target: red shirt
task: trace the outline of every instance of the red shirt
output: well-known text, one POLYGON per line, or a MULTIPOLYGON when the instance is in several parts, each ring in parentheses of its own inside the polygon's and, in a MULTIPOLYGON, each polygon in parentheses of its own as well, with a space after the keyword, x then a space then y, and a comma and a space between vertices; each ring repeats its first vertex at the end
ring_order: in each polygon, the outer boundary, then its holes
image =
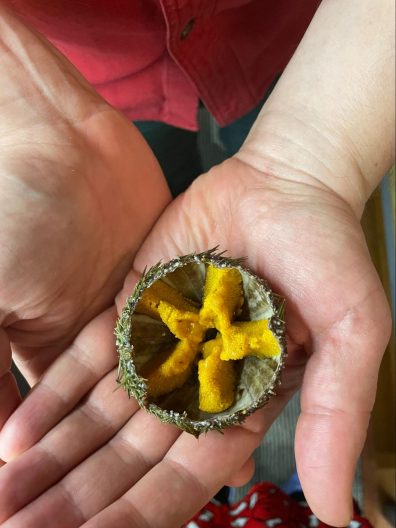
POLYGON ((221 126, 226 125, 246 113, 258 103, 274 77, 284 69, 303 35, 320 1, 318 0, 32 0, 9 0, 16 11, 27 21, 47 37, 80 71, 104 98, 131 119, 157 120, 188 129, 197 130, 196 110, 200 98, 221 126))

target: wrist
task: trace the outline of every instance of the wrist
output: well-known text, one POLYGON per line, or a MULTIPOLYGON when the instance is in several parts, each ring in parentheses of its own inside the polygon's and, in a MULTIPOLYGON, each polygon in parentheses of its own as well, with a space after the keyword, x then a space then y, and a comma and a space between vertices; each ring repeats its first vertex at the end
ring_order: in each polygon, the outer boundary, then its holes
POLYGON ((281 178, 294 179, 319 186, 334 192, 348 203, 358 217, 369 196, 394 161, 394 16, 394 1, 382 0, 374 3, 369 0, 351 0, 346 3, 341 0, 328 0, 321 3, 309 27, 258 118, 257 122, 240 155, 250 157, 250 163, 260 164, 267 173, 278 173, 281 178))
POLYGON ((366 202, 378 182, 372 178, 367 181, 347 139, 336 133, 335 128, 325 127, 320 119, 306 111, 302 113, 288 109, 277 110, 272 107, 269 111, 264 108, 243 146, 236 156, 241 160, 266 174, 270 174, 278 179, 301 184, 332 193, 347 203, 357 217, 360 218, 366 202))

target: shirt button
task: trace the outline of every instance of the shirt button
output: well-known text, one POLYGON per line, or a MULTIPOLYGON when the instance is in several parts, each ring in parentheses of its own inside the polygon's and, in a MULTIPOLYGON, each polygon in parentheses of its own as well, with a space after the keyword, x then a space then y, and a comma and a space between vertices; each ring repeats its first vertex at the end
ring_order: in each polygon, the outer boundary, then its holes
POLYGON ((180 35, 181 40, 185 40, 191 31, 194 25, 195 21, 194 19, 190 19, 182 31, 180 35))

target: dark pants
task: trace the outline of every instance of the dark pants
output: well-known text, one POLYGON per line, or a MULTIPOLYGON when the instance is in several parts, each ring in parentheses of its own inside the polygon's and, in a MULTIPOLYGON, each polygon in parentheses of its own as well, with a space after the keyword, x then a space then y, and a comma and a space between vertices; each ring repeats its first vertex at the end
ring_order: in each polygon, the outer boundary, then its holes
MULTIPOLYGON (((207 139, 199 136, 210 133, 207 126, 197 132, 188 131, 156 121, 136 121, 135 124, 147 141, 159 162, 167 180, 172 193, 174 197, 185 190, 198 175, 224 159, 234 155, 241 147, 260 111, 263 104, 270 94, 277 80, 277 78, 267 91, 261 103, 247 114, 229 125, 218 129, 218 135, 221 144, 216 146, 214 155, 211 154, 207 139), (203 167, 202 159, 206 162, 203 167)), ((200 112, 204 111, 201 107, 200 112)))

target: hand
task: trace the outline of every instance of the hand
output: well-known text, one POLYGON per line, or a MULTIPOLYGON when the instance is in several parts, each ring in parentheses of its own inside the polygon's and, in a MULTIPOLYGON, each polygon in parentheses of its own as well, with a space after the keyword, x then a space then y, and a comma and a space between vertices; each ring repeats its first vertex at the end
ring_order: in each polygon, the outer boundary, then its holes
POLYGON ((37 389, 27 399, 9 421, 0 440, 0 448, 15 455, 24 452, 0 470, 0 518, 5 528, 41 528, 55 519, 59 528, 129 526, 149 528, 174 528, 186 520, 225 483, 240 485, 248 480, 253 470, 251 454, 276 416, 300 384, 306 363, 301 399, 302 409, 296 436, 296 455, 299 472, 309 504, 321 519, 335 526, 346 525, 351 512, 351 486, 355 464, 361 450, 374 397, 378 367, 389 332, 389 314, 383 290, 370 260, 359 223, 348 204, 333 192, 311 183, 297 183, 260 171, 234 157, 197 180, 188 191, 169 206, 139 252, 135 266, 118 298, 119 310, 145 266, 180 254, 207 249, 218 244, 232 256, 248 255, 248 266, 269 280, 273 288, 287 298, 287 325, 289 337, 289 358, 278 393, 267 406, 254 414, 241 426, 226 431, 224 436, 212 431, 198 440, 172 426, 162 424, 142 410, 120 390, 114 393, 116 370, 107 374, 106 359, 115 355, 111 332, 115 317, 114 311, 107 312, 91 323, 77 339, 74 346, 83 351, 84 368, 73 369, 71 384, 68 375, 73 346, 44 374, 52 399, 64 402, 63 410, 54 412, 50 400, 37 389), (85 389, 87 373, 98 383, 91 392, 85 389), (38 434, 44 437, 33 446, 38 434), (54 427, 44 436, 51 423, 54 427), (75 405, 69 415, 61 418, 75 405))
MULTIPOLYGON (((16 362, 31 385, 35 384, 44 371, 71 342, 84 325, 113 302, 115 294, 119 291, 137 249, 170 197, 166 184, 160 169, 147 145, 133 126, 100 98, 65 58, 40 36, 27 28, 4 7, 0 5, 0 75, 1 79, 0 154, 0 321, 0 428, 19 400, 16 385, 9 371, 11 356, 10 341, 16 362)), ((75 365, 80 362, 78 349, 73 354, 75 365)), ((54 407, 62 402, 51 400, 54 407)))

